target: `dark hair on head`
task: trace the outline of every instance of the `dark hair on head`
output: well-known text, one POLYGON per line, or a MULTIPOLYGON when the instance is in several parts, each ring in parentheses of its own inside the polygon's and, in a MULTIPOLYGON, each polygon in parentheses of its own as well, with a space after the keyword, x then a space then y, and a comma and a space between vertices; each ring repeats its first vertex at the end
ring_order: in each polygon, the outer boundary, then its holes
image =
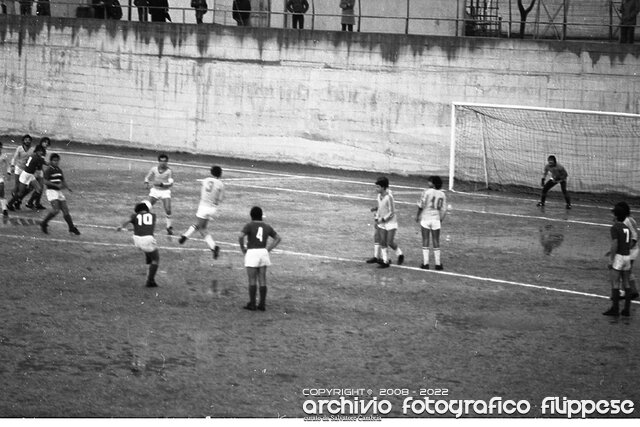
POLYGON ((49 161, 51 161, 55 160, 60 159, 60 155, 56 153, 55 153, 51 154, 51 155, 49 159, 49 161))
POLYGON ((222 171, 221 167, 217 166, 212 166, 211 169, 211 173, 214 177, 219 178, 221 177, 222 171))
POLYGON ((440 176, 435 175, 433 176, 429 176, 428 179, 434 186, 438 190, 442 188, 442 184, 443 184, 442 180, 440 176))
POLYGON ((158 157, 158 161, 162 161, 162 159, 166 159, 168 162, 168 158, 169 159, 167 154, 161 153, 158 157))
POLYGON ((630 214, 630 208, 627 202, 623 201, 621 201, 616 204, 614 208, 619 208, 620 212, 623 213, 627 218, 630 214))
POLYGON ((250 215, 252 220, 262 220, 263 216, 263 212, 261 208, 257 206, 255 206, 251 208, 250 215))
POLYGON ((619 204, 616 204, 612 210, 613 215, 615 216, 617 220, 621 222, 625 220, 626 219, 628 215, 625 208, 618 203, 619 204))
POLYGON ((389 187, 389 181, 387 177, 380 177, 376 180, 375 185, 379 185, 380 187, 385 188, 385 189, 389 187))
POLYGON ((1 141, 0 142, 0 148, 4 146, 3 145, 1 141))
POLYGON ((149 211, 149 207, 147 203, 143 202, 142 202, 135 204, 134 211, 137 213, 144 212, 144 211, 148 212, 149 211))
POLYGON ((553 160, 556 164, 557 162, 557 160, 555 156, 554 155, 550 155, 547 160, 550 161, 548 160, 553 160))
POLYGON ((51 145, 51 141, 49 137, 44 137, 40 139, 40 145, 43 145, 45 143, 50 146, 51 145))
POLYGON ((46 154, 46 148, 40 144, 39 144, 34 148, 34 152, 40 152, 44 154, 45 152, 46 154))
POLYGON ((24 143, 27 139, 32 140, 32 138, 29 134, 25 134, 22 138, 22 140, 24 143))

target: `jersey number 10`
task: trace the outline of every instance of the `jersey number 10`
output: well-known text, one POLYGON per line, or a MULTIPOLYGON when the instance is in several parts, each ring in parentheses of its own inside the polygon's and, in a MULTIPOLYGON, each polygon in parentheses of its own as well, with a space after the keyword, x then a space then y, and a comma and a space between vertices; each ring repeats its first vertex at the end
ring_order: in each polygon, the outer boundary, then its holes
POLYGON ((137 217, 138 225, 142 226, 143 225, 152 225, 153 223, 153 218, 151 213, 146 213, 142 214, 138 214, 137 217))

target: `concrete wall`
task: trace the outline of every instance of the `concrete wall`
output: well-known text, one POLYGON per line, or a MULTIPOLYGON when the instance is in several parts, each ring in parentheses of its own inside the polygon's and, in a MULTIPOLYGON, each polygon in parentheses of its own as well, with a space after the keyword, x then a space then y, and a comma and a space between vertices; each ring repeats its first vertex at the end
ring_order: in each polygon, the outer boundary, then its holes
POLYGON ((98 143, 201 152, 244 158, 306 163, 339 168, 418 174, 447 171, 451 101, 500 103, 640 113, 639 49, 613 44, 373 34, 207 26, 147 24, 59 18, 43 21, 36 18, 0 19, 0 133, 42 135, 98 143))

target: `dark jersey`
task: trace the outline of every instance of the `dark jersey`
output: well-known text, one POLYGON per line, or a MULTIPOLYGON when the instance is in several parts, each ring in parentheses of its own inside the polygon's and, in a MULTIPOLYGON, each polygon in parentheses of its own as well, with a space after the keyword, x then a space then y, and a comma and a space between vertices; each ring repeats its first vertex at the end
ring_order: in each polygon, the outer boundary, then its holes
POLYGON ((45 162, 44 158, 35 152, 29 156, 26 161, 24 171, 33 175, 37 170, 41 170, 45 162))
POLYGON ((134 229, 134 235, 139 236, 153 236, 156 222, 156 215, 152 213, 147 212, 145 213, 132 214, 130 221, 133 225, 134 229))
POLYGON ((630 255, 631 237, 631 233, 630 229, 621 222, 617 222, 610 228, 612 240, 617 240, 617 247, 616 254, 623 255, 630 255))
POLYGON ((63 173, 61 169, 52 165, 45 169, 44 174, 44 180, 52 183, 53 184, 57 184, 58 186, 53 186, 47 183, 47 188, 52 189, 59 189, 64 180, 63 173))
POLYGON ((276 231, 269 225, 261 221, 251 221, 245 225, 242 231, 247 237, 247 249, 252 249, 265 248, 266 246, 268 237, 276 238, 277 234, 276 231))

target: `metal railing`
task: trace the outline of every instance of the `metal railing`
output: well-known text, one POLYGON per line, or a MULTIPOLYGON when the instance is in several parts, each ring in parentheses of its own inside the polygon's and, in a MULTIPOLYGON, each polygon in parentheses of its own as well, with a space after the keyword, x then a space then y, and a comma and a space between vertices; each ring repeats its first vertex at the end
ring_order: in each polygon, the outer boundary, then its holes
MULTIPOLYGON (((363 14, 361 6, 356 8, 354 17, 355 21, 354 30, 360 32, 373 32, 428 35, 445 35, 516 38, 521 36, 518 30, 521 22, 511 11, 513 0, 501 0, 503 5, 508 3, 508 13, 501 9, 497 0, 490 1, 492 10, 477 10, 472 14, 468 4, 475 5, 478 0, 458 0, 454 18, 410 16, 409 4, 413 0, 406 0, 406 16, 384 16, 363 14), (465 9, 465 13, 458 12, 465 9)), ((568 40, 588 39, 602 41, 611 41, 617 38, 620 17, 618 8, 619 1, 607 0, 606 15, 592 17, 595 22, 571 22, 565 6, 562 14, 547 7, 545 2, 550 0, 538 0, 537 14, 526 21, 525 38, 568 40)), ((102 4, 77 3, 54 0, 50 5, 52 16, 62 16, 88 18, 97 17, 107 20, 111 19, 102 4)), ((340 30, 341 13, 317 13, 313 0, 309 0, 310 8, 305 15, 306 30, 340 30)), ((251 26, 281 28, 290 28, 292 13, 284 11, 257 10, 251 12, 251 26)), ((213 5, 207 9, 203 17, 203 24, 237 25, 232 17, 233 12, 229 6, 220 7, 215 0, 209 0, 213 5)), ((168 13, 172 23, 196 24, 196 10, 191 7, 169 6, 168 13)), ((126 0, 128 4, 121 4, 122 20, 139 21, 138 8, 132 4, 132 0, 126 0)), ((33 4, 32 14, 35 14, 37 0, 33 4)), ((147 6, 147 11, 161 8, 147 6)), ((152 22, 150 15, 148 21, 152 22)))

